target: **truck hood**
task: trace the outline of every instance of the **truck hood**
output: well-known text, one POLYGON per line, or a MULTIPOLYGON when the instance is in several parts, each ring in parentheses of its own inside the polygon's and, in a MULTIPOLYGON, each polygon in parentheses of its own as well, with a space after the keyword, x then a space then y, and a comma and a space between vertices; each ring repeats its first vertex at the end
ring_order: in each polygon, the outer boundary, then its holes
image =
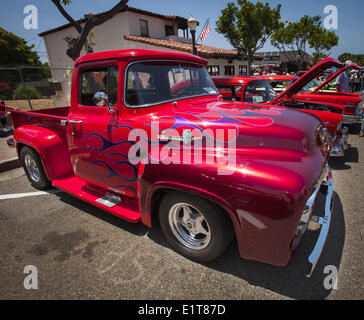
MULTIPOLYGON (((283 159, 284 155, 295 158, 299 155, 303 156, 317 149, 316 137, 318 128, 323 125, 316 116, 310 114, 292 110, 284 107, 268 106, 231 102, 210 102, 206 103, 196 102, 180 102, 174 112, 166 116, 164 112, 160 116, 156 114, 152 116, 159 121, 158 133, 170 140, 177 140, 178 136, 183 137, 185 130, 192 131, 191 138, 199 140, 203 137, 214 139, 215 144, 225 148, 230 145, 239 152, 248 153, 253 152, 251 156, 256 157, 283 159)), ((153 124, 148 126, 155 128, 153 124)))
POLYGON ((312 92, 318 92, 334 79, 336 79, 340 74, 349 69, 361 70, 364 67, 362 67, 357 64, 353 63, 353 64, 346 66, 340 69, 329 77, 312 92))
POLYGON ((305 85, 322 73, 322 72, 331 67, 343 68, 343 64, 339 61, 335 59, 331 58, 325 58, 314 66, 293 83, 284 91, 278 95, 275 99, 271 101, 272 105, 276 103, 284 97, 291 98, 295 94, 299 92, 305 85))

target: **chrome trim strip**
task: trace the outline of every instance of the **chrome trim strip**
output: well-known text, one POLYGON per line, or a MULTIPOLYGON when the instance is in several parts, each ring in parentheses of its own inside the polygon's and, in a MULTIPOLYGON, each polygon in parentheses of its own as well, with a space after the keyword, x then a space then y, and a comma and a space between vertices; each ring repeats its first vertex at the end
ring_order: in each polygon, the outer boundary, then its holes
MULTIPOLYGON (((309 270, 306 274, 307 278, 311 276, 319 259, 326 241, 330 225, 333 206, 333 182, 332 173, 329 168, 329 175, 324 183, 327 187, 326 195, 325 208, 325 215, 323 218, 319 219, 315 222, 321 225, 321 230, 317 241, 313 250, 308 259, 310 266, 309 270)), ((311 218, 314 219, 314 217, 311 218)))
POLYGON ((364 117, 364 115, 362 114, 358 114, 354 115, 344 115, 343 119, 343 123, 346 124, 348 124, 361 123, 364 117))

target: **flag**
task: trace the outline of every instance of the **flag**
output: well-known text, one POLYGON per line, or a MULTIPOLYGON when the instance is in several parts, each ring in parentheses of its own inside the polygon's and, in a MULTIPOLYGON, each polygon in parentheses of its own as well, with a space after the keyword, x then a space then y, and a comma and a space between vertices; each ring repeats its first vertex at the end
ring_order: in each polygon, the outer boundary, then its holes
POLYGON ((211 29, 209 25, 209 18, 208 18, 205 24, 199 37, 200 41, 201 39, 202 44, 206 39, 208 33, 211 32, 211 29))

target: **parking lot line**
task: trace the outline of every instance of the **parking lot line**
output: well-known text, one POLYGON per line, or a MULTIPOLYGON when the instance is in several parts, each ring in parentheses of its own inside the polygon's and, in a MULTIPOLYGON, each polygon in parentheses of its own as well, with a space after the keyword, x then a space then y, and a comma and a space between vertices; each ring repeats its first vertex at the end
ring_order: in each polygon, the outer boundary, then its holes
POLYGON ((10 194, 0 195, 0 200, 4 200, 21 198, 35 196, 51 194, 62 192, 61 190, 53 189, 55 190, 39 191, 34 192, 22 193, 10 194))

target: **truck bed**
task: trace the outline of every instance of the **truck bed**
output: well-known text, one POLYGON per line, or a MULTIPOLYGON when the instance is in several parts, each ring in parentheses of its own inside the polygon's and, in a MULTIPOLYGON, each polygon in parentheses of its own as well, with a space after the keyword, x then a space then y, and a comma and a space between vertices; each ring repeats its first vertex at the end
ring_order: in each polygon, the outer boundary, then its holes
POLYGON ((6 110, 11 112, 14 130, 23 125, 41 125, 53 128, 62 128, 62 132, 64 129, 61 125, 61 121, 67 118, 69 111, 69 107, 52 108, 39 110, 29 111, 23 111, 11 109, 6 110))

